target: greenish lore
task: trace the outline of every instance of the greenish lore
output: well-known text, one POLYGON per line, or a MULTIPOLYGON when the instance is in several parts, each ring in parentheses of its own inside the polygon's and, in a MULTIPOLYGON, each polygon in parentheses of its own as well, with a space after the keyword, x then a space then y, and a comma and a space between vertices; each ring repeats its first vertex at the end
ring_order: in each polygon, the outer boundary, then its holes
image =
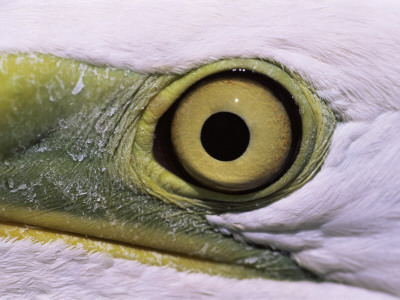
POLYGON ((71 60, 41 55, 0 55, 0 219, 107 239, 181 255, 193 257, 231 266, 216 273, 225 276, 241 278, 259 277, 294 280, 317 280, 314 276, 304 271, 283 253, 242 244, 218 232, 207 223, 205 216, 209 211, 200 207, 183 208, 160 200, 146 192, 126 166, 135 167, 135 163, 132 159, 132 145, 138 121, 149 101, 178 77, 174 75, 148 75, 110 68, 96 67, 71 60))

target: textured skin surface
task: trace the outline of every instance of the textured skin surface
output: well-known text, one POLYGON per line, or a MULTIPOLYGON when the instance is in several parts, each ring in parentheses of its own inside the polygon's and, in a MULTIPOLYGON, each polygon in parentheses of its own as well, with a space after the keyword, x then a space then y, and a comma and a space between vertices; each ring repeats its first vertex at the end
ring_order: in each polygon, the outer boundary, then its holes
MULTIPOLYGON (((329 279, 353 285, 400 295, 398 275, 400 239, 398 233, 400 218, 400 165, 398 157, 400 142, 397 130, 400 126, 399 98, 400 58, 400 5, 396 2, 335 1, 309 1, 256 1, 244 4, 240 2, 229 3, 209 1, 194 2, 168 1, 161 10, 158 3, 144 1, 108 3, 104 1, 72 4, 68 1, 59 1, 50 6, 49 1, 0 1, 0 27, 8 29, 0 31, 0 52, 41 52, 101 64, 147 72, 183 72, 205 63, 227 57, 263 57, 271 59, 300 74, 335 111, 337 118, 341 121, 333 137, 331 150, 322 169, 312 181, 290 196, 262 209, 244 213, 209 217, 210 222, 219 226, 223 232, 233 234, 237 239, 262 245, 270 245, 290 252, 293 258, 303 266, 329 279)), ((253 286, 248 282, 249 290, 257 291, 271 284, 278 293, 298 284, 285 283, 283 290, 280 282, 258 281, 253 286)), ((210 292, 214 296, 230 295, 231 284, 222 278, 204 283, 204 291, 208 284, 220 287, 221 294, 210 292)), ((303 288, 294 288, 299 298, 315 298, 316 284, 304 283, 303 288)), ((334 285, 320 292, 335 299, 335 287, 347 289, 349 297, 351 288, 334 285)), ((71 274, 71 279, 63 278, 63 286, 76 286, 75 275, 71 274)), ((30 260, 29 252, 15 251, 15 255, 30 260)), ((128 294, 132 291, 121 285, 119 292, 128 294)), ((186 277, 178 276, 177 282, 185 285, 184 281, 186 277)), ((195 295, 193 291, 187 291, 186 296, 195 295)), ((26 282, 30 282, 30 276, 25 274, 26 282)), ((22 247, 37 247, 25 243, 22 247)), ((3 243, 1 248, 6 249, 7 243, 3 243)), ((25 286, 12 280, 18 286, 25 286)), ((377 294, 371 293, 373 299, 377 294)))

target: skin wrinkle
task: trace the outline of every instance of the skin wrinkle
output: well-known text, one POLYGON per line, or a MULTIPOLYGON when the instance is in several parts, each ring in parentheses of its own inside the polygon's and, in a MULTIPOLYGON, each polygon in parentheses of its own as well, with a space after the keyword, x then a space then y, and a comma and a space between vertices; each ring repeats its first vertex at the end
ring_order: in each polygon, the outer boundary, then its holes
MULTIPOLYGON (((171 82, 171 76, 153 76, 144 87, 141 79, 149 76, 130 72, 87 66, 95 76, 94 84, 87 84, 81 93, 82 101, 78 101, 75 94, 65 99, 79 104, 86 103, 87 107, 83 110, 68 115, 68 121, 45 140, 17 156, 4 161, 4 165, 9 164, 17 166, 13 171, 4 173, 1 169, 1 218, 17 222, 104 238, 179 254, 187 255, 212 261, 220 261, 235 266, 227 275, 247 276, 253 274, 270 278, 297 279, 310 278, 310 274, 302 270, 286 256, 271 252, 269 249, 258 249, 237 243, 233 239, 224 237, 210 228, 202 212, 193 207, 189 210, 182 210, 166 200, 162 202, 144 191, 148 186, 141 184, 133 173, 137 167, 136 161, 126 164, 134 150, 129 142, 142 127, 137 127, 137 118, 142 114, 143 108, 151 98, 171 82), (119 121, 120 115, 112 111, 123 106, 127 103, 132 107, 124 117, 124 122, 116 129, 115 124, 119 121), (115 142, 122 136, 126 139, 115 156, 110 158, 115 142), (11 178, 15 183, 16 189, 11 191, 6 182, 11 178), (132 91, 142 85, 142 89, 131 102, 132 91), (104 82, 97 80, 98 74, 106 74, 104 82), (112 83, 112 88, 100 89, 106 83, 112 83), (31 182, 41 179, 42 185, 35 185, 31 182), (98 97, 92 97, 94 92, 99 93, 98 97), (40 150, 45 148, 49 150, 44 153, 40 150), (121 87, 121 83, 129 88, 121 87)), ((39 55, 35 56, 9 55, 10 74, 6 78, 13 78, 14 72, 19 72, 25 62, 30 68, 32 60, 40 63, 36 64, 38 70, 36 79, 44 78, 52 81, 53 77, 47 77, 45 72, 38 72, 47 69, 48 64, 55 65, 68 71, 68 67, 76 65, 74 61, 39 55), (13 68, 15 61, 19 61, 18 68, 13 68)), ((23 133, 24 119, 13 133, 23 133)), ((71 80, 65 75, 63 80, 72 82, 73 87, 78 79, 71 80)), ((23 77, 19 77, 19 86, 25 86, 23 77)), ((34 106, 22 106, 26 110, 38 108, 34 106)), ((37 124, 41 124, 41 117, 35 120, 37 124)), ((16 98, 20 101, 28 101, 24 98, 16 98)), ((90 82, 91 77, 84 76, 90 82)), ((69 88, 65 94, 71 94, 69 88)))
MULTIPOLYGON (((249 3, 232 2, 227 8, 223 2, 206 1, 189 3, 166 1, 162 10, 159 3, 137 1, 130 3, 121 1, 111 4, 104 2, 71 4, 66 1, 59 1, 50 6, 48 1, 0 1, 0 27, 8 29, 0 31, 0 51, 13 52, 43 52, 94 63, 145 72, 170 73, 184 73, 200 65, 226 57, 266 57, 301 75, 334 110, 337 118, 343 122, 336 130, 331 149, 324 166, 314 179, 294 194, 265 208, 248 213, 210 216, 209 220, 221 227, 221 231, 234 234, 237 239, 245 241, 246 232, 277 233, 258 242, 267 244, 280 243, 283 248, 290 248, 290 240, 292 232, 302 232, 314 228, 323 233, 319 244, 325 248, 311 248, 306 238, 300 250, 291 256, 301 264, 316 270, 330 279, 399 295, 397 269, 399 242, 396 231, 399 227, 399 165, 397 156, 399 143, 397 130, 400 126, 398 119, 400 86, 397 81, 400 76, 400 45, 400 14, 398 1, 372 2, 359 1, 298 2, 284 1, 256 1, 249 3)), ((306 291, 295 289, 296 296, 306 291)))
MULTIPOLYGON (((117 120, 115 127, 116 128, 118 128, 123 120, 123 116, 126 115, 127 111, 131 108, 130 103, 136 96, 138 92, 142 89, 143 86, 146 82, 147 78, 144 78, 142 84, 138 86, 138 87, 132 94, 132 95, 124 106, 123 112, 120 113, 121 117, 117 120)), ((122 132, 121 136, 115 145, 113 151, 112 155, 114 156, 119 148, 122 141, 122 137, 125 133, 126 132, 122 132)))

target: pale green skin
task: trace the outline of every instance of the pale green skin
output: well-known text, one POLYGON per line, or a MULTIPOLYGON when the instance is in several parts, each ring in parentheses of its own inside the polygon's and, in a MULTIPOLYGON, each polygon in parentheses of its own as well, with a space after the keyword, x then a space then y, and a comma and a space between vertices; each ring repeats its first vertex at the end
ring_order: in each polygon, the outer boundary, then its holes
POLYGON ((223 275, 241 278, 257 276, 276 279, 305 280, 315 280, 314 276, 304 271, 285 254, 242 244, 214 230, 205 219, 205 214, 213 211, 194 206, 188 209, 160 200, 146 192, 141 183, 120 167, 128 162, 132 151, 129 145, 123 145, 123 141, 131 139, 125 137, 135 133, 137 123, 145 107, 154 96, 179 77, 174 75, 145 75, 124 70, 96 67, 70 60, 40 55, 1 55, 0 60, 0 219, 90 235, 170 252, 238 265, 237 273, 223 275), (80 78, 85 86, 81 89, 75 88, 80 78))

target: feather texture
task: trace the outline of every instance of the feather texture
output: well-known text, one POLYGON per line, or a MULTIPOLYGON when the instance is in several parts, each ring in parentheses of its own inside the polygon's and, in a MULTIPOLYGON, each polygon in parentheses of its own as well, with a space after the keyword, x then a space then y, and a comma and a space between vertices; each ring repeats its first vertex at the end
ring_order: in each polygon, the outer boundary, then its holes
POLYGON ((34 243, 28 240, 17 242, 13 240, 0 240, 0 287, 1 299, 13 299, 21 297, 25 299, 106 299, 110 298, 125 299, 157 299, 174 298, 207 299, 211 297, 221 299, 233 298, 238 299, 288 299, 295 295, 306 295, 310 299, 316 299, 325 298, 328 290, 331 299, 380 299, 385 300, 396 299, 390 296, 332 283, 290 282, 271 281, 258 279, 250 280, 240 280, 224 278, 202 274, 192 274, 184 272, 178 272, 173 269, 142 265, 138 262, 112 258, 95 253, 89 254, 78 248, 71 248, 61 242, 53 242, 45 244, 34 243))
MULTIPOLYGON (((2 0, 0 6, 0 52, 38 52, 73 58, 99 65, 106 65, 143 72, 182 73, 209 62, 229 57, 254 57, 270 59, 301 75, 334 110, 340 123, 334 135, 330 152, 319 174, 304 187, 290 196, 264 208, 246 213, 209 216, 209 221, 240 240, 290 251, 292 256, 299 264, 331 280, 400 295, 400 282, 396 272, 400 267, 400 239, 397 233, 400 223, 400 164, 398 156, 400 149, 400 97, 400 6, 397 1, 334 0, 330 1, 229 1, 190 1, 168 0, 161 3, 154 1, 86 1, 74 2, 62 0, 12 1, 2 0)), ((119 296, 138 291, 139 298, 165 295, 152 287, 155 282, 161 281, 160 287, 175 288, 177 296, 200 297, 211 295, 218 297, 234 296, 284 298, 294 293, 300 297, 319 298, 329 292, 332 298, 353 298, 360 293, 358 298, 379 297, 376 293, 334 284, 292 283, 256 280, 239 282, 234 280, 208 278, 204 275, 179 273, 171 270, 153 269, 134 262, 114 260, 56 244, 37 245, 30 242, 2 241, 0 250, 3 256, 0 270, 8 280, 0 282, 0 289, 10 294, 21 293, 31 296, 50 293, 66 293, 72 297, 119 296), (45 278, 47 271, 50 284, 44 285, 33 278, 45 278), (202 291, 196 286, 198 280, 202 282, 202 291), (42 250, 47 253, 45 259, 40 259, 42 250), (154 294, 139 294, 146 289, 154 294), (111 282, 119 287, 115 290, 110 287, 111 282), (34 264, 42 262, 43 270, 34 264), (14 274, 20 274, 22 279, 15 279, 14 274), (70 264, 81 267, 68 269, 70 264), (23 259, 22 266, 14 263, 23 259), (29 264, 31 272, 24 273, 29 264), (93 284, 84 278, 93 278, 93 284)))

